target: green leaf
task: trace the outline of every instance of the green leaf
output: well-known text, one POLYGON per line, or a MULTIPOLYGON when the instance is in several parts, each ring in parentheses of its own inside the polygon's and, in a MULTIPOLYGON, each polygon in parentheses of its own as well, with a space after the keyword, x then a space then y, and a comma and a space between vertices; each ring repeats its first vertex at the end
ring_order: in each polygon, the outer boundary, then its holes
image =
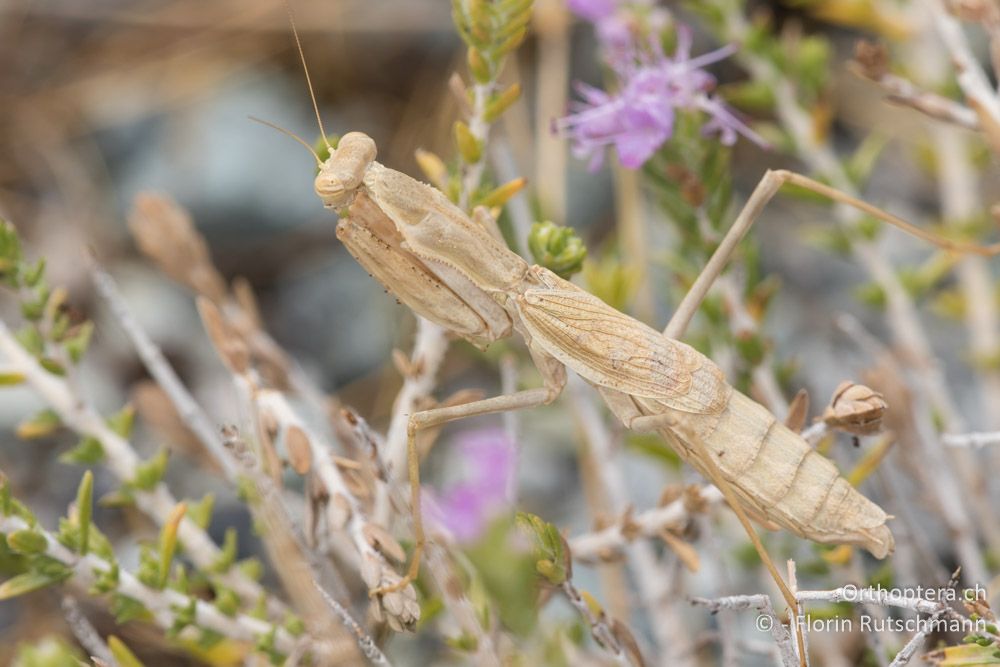
POLYGON ((467 53, 467 62, 469 70, 474 80, 480 84, 486 84, 492 79, 493 73, 492 68, 490 63, 478 48, 470 46, 467 53))
POLYGON ((794 57, 794 67, 798 77, 799 86, 805 93, 807 97, 817 97, 825 87, 829 78, 831 50, 829 42, 825 38, 812 35, 802 38, 799 42, 794 57))
POLYGON ((20 423, 16 429, 16 434, 19 438, 28 440, 41 438, 50 435, 60 428, 62 424, 59 415, 53 410, 49 409, 45 409, 29 419, 20 423))
POLYGON ((89 347, 92 337, 94 329, 93 322, 88 320, 79 325, 74 333, 67 338, 64 343, 66 351, 73 363, 78 364, 89 347))
POLYGON ((255 581, 259 581, 263 575, 263 564, 257 558, 251 557, 238 561, 236 565, 240 572, 246 577, 255 581))
POLYGON ((238 542, 238 533, 234 527, 229 527, 226 531, 223 544, 219 555, 214 563, 210 567, 211 571, 219 574, 227 572, 236 561, 238 542))
POLYGON ((521 88, 518 83, 514 83, 502 92, 491 97, 485 108, 484 118, 487 123, 492 123, 498 119, 504 112, 520 98, 521 94, 521 88))
POLYGON ((50 373, 61 377, 66 375, 66 370, 62 363, 50 357, 44 357, 39 358, 39 363, 42 367, 44 369, 50 373))
POLYGON ((16 372, 0 372, 0 386, 15 386, 23 383, 26 378, 22 373, 16 372))
POLYGON ((168 636, 175 637, 186 628, 195 624, 197 619, 197 600, 191 596, 185 606, 172 605, 171 608, 174 614, 173 624, 167 632, 168 636))
POLYGON ((293 636, 300 636, 305 633, 306 629, 304 621, 298 616, 288 612, 284 621, 283 626, 286 631, 293 636))
POLYGON ((84 474, 79 485, 76 500, 78 529, 79 527, 79 551, 80 555, 87 555, 89 548, 89 542, 93 503, 93 473, 88 469, 84 474))
POLYGON ((149 491, 156 487, 160 482, 165 474, 169 456, 167 449, 161 449, 153 458, 138 465, 136 469, 135 477, 130 484, 135 488, 141 490, 149 491))
POLYGON ((855 185, 860 189, 864 188, 884 149, 889 144, 889 135, 873 132, 866 136, 845 165, 848 176, 855 185))
POLYGON ((22 301, 20 305, 22 315, 27 321, 36 322, 40 320, 44 314, 46 302, 48 295, 47 290, 44 290, 42 295, 36 299, 22 301))
POLYGON ((100 441, 90 436, 84 436, 75 447, 59 456, 59 461, 66 464, 89 465, 93 465, 104 461, 105 453, 103 447, 100 441))
POLYGON ((61 341, 65 338, 69 331, 71 326, 71 319, 65 312, 57 312, 53 317, 49 336, 52 341, 61 341))
POLYGON ((106 419, 106 423, 112 431, 123 438, 128 439, 130 436, 134 425, 135 411, 134 407, 130 404, 126 404, 121 410, 106 419))
POLYGON ((65 643, 62 639, 48 633, 43 636, 19 644, 10 667, 89 667, 91 663, 83 661, 83 656, 76 648, 65 643))
POLYGON ((885 293, 880 286, 874 283, 867 283, 855 289, 853 294, 864 304, 877 309, 884 309, 886 305, 886 297, 885 293))
POLYGON ((18 575, 0 584, 0 600, 6 600, 50 586, 60 583, 72 575, 72 570, 64 566, 62 570, 41 572, 33 571, 18 575))
POLYGON ((204 530, 209 527, 215 500, 215 496, 211 493, 207 493, 201 500, 195 503, 189 503, 187 515, 194 523, 204 530))
POLYGON ((977 644, 965 644, 957 646, 951 646, 932 653, 930 657, 936 667, 976 667, 994 665, 1000 665, 1000 658, 996 654, 997 650, 995 646, 981 646, 977 644))
POLYGON ((111 608, 111 612, 118 624, 123 624, 133 620, 138 620, 150 618, 151 614, 141 602, 129 596, 119 593, 112 594, 111 608))
POLYGON ((493 50, 494 58, 499 59, 504 57, 519 47, 523 42, 527 34, 527 28, 521 27, 513 30, 510 35, 496 46, 493 50))
POLYGON ((0 220, 0 278, 15 288, 19 285, 18 275, 22 258, 20 240, 16 230, 12 224, 6 221, 0 220))
POLYGON ((34 288, 38 287, 44 275, 46 263, 44 258, 39 258, 33 266, 25 266, 23 271, 22 278, 25 285, 30 288, 34 288))
POLYGON ((44 553, 48 547, 48 542, 44 534, 38 531, 30 529, 21 529, 8 534, 6 539, 8 547, 15 552, 26 555, 33 555, 44 553))
POLYGON ((224 635, 212 630, 204 628, 199 628, 200 634, 197 643, 198 648, 205 650, 211 649, 226 639, 224 635))
POLYGON ((481 159, 483 148, 482 142, 476 138, 467 124, 461 121, 456 121, 453 126, 453 132, 455 141, 462 159, 468 164, 475 164, 481 159))
POLYGON ((517 512, 517 521, 520 528, 533 538, 535 546, 536 569, 550 584, 558 586, 571 577, 571 558, 564 539, 555 526, 530 513, 517 512))
POLYGON ((120 639, 112 634, 107 637, 108 647, 113 657, 120 667, 144 667, 144 665, 120 639))
POLYGON ((119 577, 120 571, 117 562, 111 561, 111 567, 106 570, 101 570, 95 569, 94 573, 95 579, 94 583, 91 589, 91 594, 100 594, 109 593, 116 590, 119 584, 119 577))
POLYGON ((214 605, 226 616, 233 617, 238 613, 241 603, 240 599, 235 592, 230 589, 220 585, 215 585, 216 595, 213 601, 214 605))
POLYGON ((626 312, 634 296, 638 280, 638 276, 634 268, 618 260, 613 253, 607 253, 602 257, 595 261, 586 262, 583 267, 585 282, 589 291, 604 302, 621 311, 626 312))
POLYGON ((32 526, 37 522, 34 516, 26 506, 12 496, 9 480, 4 479, 0 481, 0 511, 5 516, 17 516, 23 519, 32 526))
POLYGON ((133 505, 135 501, 133 489, 129 488, 126 484, 117 490, 107 493, 98 500, 98 504, 102 507, 109 508, 121 508, 133 505))
POLYGON ((766 341, 759 333, 752 331, 743 331, 733 336, 734 347, 743 359, 752 367, 759 365, 763 360, 768 350, 768 345, 766 341))
POLYGON ((158 588, 161 577, 161 571, 159 554, 155 546, 147 543, 140 546, 139 563, 138 567, 135 572, 135 576, 145 585, 151 588, 158 588))
POLYGON ((270 631, 257 637, 255 643, 254 647, 256 651, 268 656, 269 660, 275 665, 279 665, 284 661, 284 656, 276 649, 276 634, 277 628, 272 627, 270 631))
POLYGON ((186 504, 182 502, 175 506, 163 526, 160 536, 159 542, 160 564, 158 586, 161 590, 166 586, 172 561, 177 549, 179 527, 183 521, 186 511, 186 504))
POLYGON ((16 337, 20 344, 34 357, 40 357, 44 352, 45 346, 45 342, 40 332, 34 324, 27 324, 16 333, 16 337))
POLYGON ((185 594, 190 594, 192 590, 192 586, 187 568, 181 563, 174 567, 174 576, 169 585, 172 589, 185 594))
POLYGON ((774 107, 775 101, 773 86, 761 80, 753 80, 739 83, 727 85, 720 87, 720 93, 726 101, 744 110, 759 113, 768 112, 774 107))

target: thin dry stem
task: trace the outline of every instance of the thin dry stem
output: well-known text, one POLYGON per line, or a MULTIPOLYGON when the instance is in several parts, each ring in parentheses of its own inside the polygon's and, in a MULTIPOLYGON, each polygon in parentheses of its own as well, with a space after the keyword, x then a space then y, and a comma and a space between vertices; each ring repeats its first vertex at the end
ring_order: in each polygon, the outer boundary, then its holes
MULTIPOLYGON (((406 376, 394 403, 392 415, 386 438, 386 445, 384 455, 391 482, 397 479, 402 480, 405 476, 407 440, 407 426, 410 415, 416 411, 418 401, 432 393, 435 386, 437 371, 444 359, 448 346, 447 336, 443 328, 425 319, 417 316, 417 332, 412 353, 409 360, 412 372, 406 376)), ((378 520, 383 523, 388 517, 379 515, 378 520)))
POLYGON ((992 87, 986 74, 980 65, 969 44, 959 20, 951 14, 941 0, 924 0, 923 4, 931 14, 934 28, 947 49, 955 66, 957 81, 980 119, 983 132, 995 151, 1000 149, 1000 98, 992 87))
POLYGON ((241 474, 253 484, 257 496, 249 502, 251 513, 263 526, 261 536, 270 558, 287 592, 295 601, 295 605, 313 636, 324 638, 317 648, 325 661, 353 654, 341 643, 331 642, 332 636, 339 636, 342 625, 357 641, 363 653, 362 639, 369 639, 359 631, 357 624, 346 611, 332 609, 325 598, 318 582, 319 576, 313 561, 313 555, 308 551, 277 487, 262 471, 255 458, 234 428, 227 428, 225 445, 241 469, 241 474))
POLYGON ((392 667, 391 663, 380 650, 373 640, 354 619, 343 605, 338 602, 328 593, 322 587, 318 582, 314 580, 315 587, 330 608, 341 620, 344 625, 355 637, 359 647, 365 657, 374 665, 382 667, 392 667))
MULTIPOLYGON (((25 377, 34 389, 59 416, 64 424, 81 435, 93 437, 102 443, 108 467, 122 483, 134 480, 140 460, 131 443, 110 429, 103 419, 83 397, 73 394, 65 381, 43 369, 33 357, 24 350, 4 323, 0 322, 0 350, 7 358, 7 362, 25 377)), ((201 569, 210 570, 222 553, 204 530, 188 518, 184 518, 179 526, 178 537, 192 561, 201 569)), ((280 618, 287 612, 286 606, 265 591, 259 584, 234 569, 219 576, 220 580, 251 605, 262 597, 267 600, 269 612, 280 618)), ((135 490, 136 505, 159 525, 165 524, 178 503, 162 481, 151 491, 135 490)))
MULTIPOLYGON (((681 616, 671 596, 673 587, 650 544, 640 541, 632 544, 626 551, 628 561, 640 583, 640 597, 651 621, 656 642, 660 655, 669 656, 670 665, 690 665, 691 648, 689 639, 682 630, 681 616)), ((585 393, 586 388, 581 380, 572 375, 568 380, 567 392, 594 458, 600 481, 613 513, 621 513, 626 509, 629 499, 619 459, 613 450, 610 436, 591 398, 585 393)))
MULTIPOLYGON (((373 536, 380 536, 384 539, 390 539, 381 527, 371 522, 362 506, 332 458, 332 452, 327 443, 300 418, 282 393, 272 390, 261 389, 255 393, 258 408, 263 415, 269 415, 285 433, 292 428, 300 429, 305 436, 312 453, 312 469, 329 493, 330 501, 327 506, 327 519, 332 531, 345 530, 361 558, 361 567, 367 585, 372 589, 392 584, 400 578, 389 564, 382 552, 373 545, 373 536)), ((387 594, 381 601, 392 619, 397 619, 401 629, 415 622, 420 613, 416 603, 416 594, 411 585, 402 590, 387 594)), ((398 545, 392 545, 394 550, 399 550, 398 545)))
POLYGON ((86 616, 73 596, 67 594, 62 597, 61 606, 65 617, 69 626, 77 640, 87 651, 91 657, 102 661, 110 667, 119 667, 110 650, 95 628, 86 616))
MULTIPOLYGON (((635 515, 627 515, 615 523, 595 532, 583 534, 570 539, 569 543, 574 559, 584 561, 607 558, 624 549, 639 536, 656 538, 665 530, 685 524, 694 516, 690 509, 693 498, 685 496, 667 504, 635 515)), ((724 498, 721 493, 715 486, 707 485, 694 490, 695 501, 709 506, 717 504, 724 498)))
POLYGON ((873 82, 883 90, 891 102, 914 109, 933 119, 946 122, 973 131, 981 130, 979 119, 974 110, 960 103, 922 88, 910 80, 891 73, 881 61, 888 58, 888 54, 884 52, 884 47, 864 44, 858 46, 858 60, 853 68, 856 74, 873 82), (869 58, 862 58, 863 54, 869 55, 869 58))
POLYGON ((560 587, 561 591, 581 616, 587 624, 596 643, 613 659, 614 663, 626 667, 633 664, 612 630, 608 625, 606 618, 603 613, 599 615, 595 614, 587 602, 568 578, 560 587))
MULTIPOLYGON (((285 630, 266 621, 244 614, 227 616, 214 606, 202 600, 188 596, 170 588, 159 590, 148 587, 126 570, 119 568, 117 592, 137 600, 152 612, 155 622, 163 628, 170 629, 175 623, 175 609, 185 609, 193 603, 194 607, 194 621, 197 625, 238 641, 253 642, 259 637, 274 631, 275 648, 285 653, 291 653, 301 642, 309 642, 308 638, 296 639, 285 630)), ((65 547, 49 532, 43 532, 47 544, 45 554, 71 568, 73 573, 70 581, 86 590, 93 586, 97 574, 112 571, 112 564, 92 553, 81 557, 75 554, 65 547)), ((23 519, 15 516, 0 517, 0 532, 8 533, 31 528, 23 519)))
POLYGON ((799 661, 791 636, 787 629, 777 616, 774 610, 770 598, 766 595, 758 594, 754 595, 728 596, 714 599, 709 599, 696 597, 691 599, 692 604, 705 607, 714 613, 725 610, 738 611, 752 609, 765 616, 770 620, 768 630, 778 648, 780 657, 783 667, 798 667, 799 661))
POLYGON ((90 274, 98 293, 104 298, 113 315, 132 342, 143 364, 174 405, 181 419, 225 473, 230 482, 235 480, 235 471, 230 457, 226 455, 217 431, 204 411, 181 381, 159 348, 136 320, 113 278, 97 264, 96 259, 90 258, 90 274))

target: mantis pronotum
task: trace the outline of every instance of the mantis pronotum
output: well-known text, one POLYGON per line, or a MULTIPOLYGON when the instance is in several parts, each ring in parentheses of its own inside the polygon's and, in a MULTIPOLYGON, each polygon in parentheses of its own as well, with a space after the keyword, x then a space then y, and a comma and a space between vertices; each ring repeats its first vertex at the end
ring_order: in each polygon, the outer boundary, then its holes
POLYGON ((718 486, 738 516, 792 608, 797 604, 764 550, 748 517, 818 542, 859 545, 881 559, 893 550, 886 513, 841 478, 835 466, 762 406, 730 386, 714 362, 678 339, 737 245, 769 201, 785 183, 791 183, 856 208, 948 250, 989 255, 1000 253, 1000 245, 983 247, 953 242, 933 235, 871 205, 801 175, 786 171, 768 171, 662 333, 616 310, 589 293, 540 266, 531 266, 497 238, 489 213, 480 208, 470 217, 439 191, 376 162, 376 143, 364 133, 345 134, 315 178, 315 190, 325 206, 341 214, 336 235, 365 269, 414 312, 481 347, 516 332, 524 339, 544 387, 410 414, 408 425, 408 465, 415 544, 409 571, 399 583, 371 594, 385 593, 407 585, 417 573, 425 539, 420 508, 419 463, 416 446, 417 431, 463 418, 544 405, 556 399, 565 384, 567 367, 598 389, 613 413, 630 429, 658 432, 686 460, 718 486))

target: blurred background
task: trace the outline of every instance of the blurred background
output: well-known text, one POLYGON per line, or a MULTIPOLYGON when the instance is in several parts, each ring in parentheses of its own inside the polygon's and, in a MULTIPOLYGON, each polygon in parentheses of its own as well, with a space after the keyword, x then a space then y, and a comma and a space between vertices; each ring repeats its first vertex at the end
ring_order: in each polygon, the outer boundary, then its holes
MULTIPOLYGON (((389 359, 391 349, 410 350, 414 317, 367 276, 335 239, 336 215, 323 209, 312 188, 315 164, 302 145, 248 118, 259 116, 313 142, 319 134, 285 6, 279 0, 153 0, 139 1, 5 0, 0 3, 0 213, 21 231, 29 257, 46 256, 52 283, 69 287, 72 305, 96 320, 95 345, 84 367, 92 400, 110 412, 122 404, 146 375, 130 346, 93 292, 85 267, 89 251, 117 278, 137 316, 219 424, 236 418, 230 382, 210 347, 191 299, 139 255, 125 225, 137 192, 166 192, 189 210, 225 278, 246 277, 257 294, 265 326, 323 390, 354 407, 379 429, 385 426, 400 380, 389 359)), ((295 19, 327 132, 363 131, 377 140, 380 162, 420 178, 414 149, 425 148, 447 158, 453 154, 451 127, 459 111, 448 82, 454 71, 464 71, 465 52, 451 24, 449 3, 439 0, 294 0, 295 19)), ((531 185, 515 205, 530 207, 533 217, 575 227, 595 260, 614 250, 626 267, 633 259, 615 234, 624 199, 614 193, 638 187, 609 168, 592 175, 549 128, 569 107, 573 81, 603 81, 592 29, 569 14, 560 0, 537 0, 534 31, 505 69, 503 81, 520 81, 525 95, 495 128, 489 163, 499 182, 524 174, 531 185)), ((781 198, 767 208, 756 233, 765 273, 776 275, 781 285, 764 325, 775 359, 789 364, 787 397, 803 386, 811 391, 815 415, 842 379, 861 379, 872 354, 837 323, 846 312, 879 341, 889 337, 882 315, 856 298, 861 279, 856 263, 810 246, 803 231, 827 224, 830 210, 781 198)), ((886 145, 867 187, 867 199, 919 224, 940 219, 937 187, 916 158, 924 148, 926 121, 914 112, 887 105, 879 89, 851 74, 846 66, 858 37, 880 36, 878 25, 847 26, 816 11, 817 3, 753 2, 746 13, 770 12, 774 29, 824 35, 832 46, 831 82, 821 101, 831 145, 848 153, 873 134, 886 145)), ((574 454, 577 429, 567 411, 541 409, 522 416, 521 505, 575 534, 590 527, 574 454)), ((73 495, 80 472, 55 460, 70 440, 16 441, 12 428, 38 404, 30 391, 6 390, 0 399, 0 466, 14 482, 16 492, 46 521, 54 521, 73 495)), ((925 312, 921 315, 966 427, 988 429, 999 415, 983 414, 979 385, 971 381, 963 325, 925 312)), ((650 240, 646 286, 631 293, 627 306, 655 328, 663 328, 677 296, 657 251, 670 247, 671 232, 649 204, 642 210, 650 240)), ((6 664, 16 644, 59 630, 56 597, 42 595, 0 606, 0 663, 6 664)), ((458 342, 440 373, 439 395, 470 386, 494 394, 499 387, 495 363, 458 342)), ((247 526, 247 516, 219 481, 182 457, 167 477, 181 496, 218 488, 222 499, 211 533, 219 539, 227 524, 247 526)), ((768 168, 802 168, 798 159, 741 142, 732 156, 739 203, 768 168)), ((639 457, 625 461, 636 507, 655 505, 664 476, 639 457)), ((889 232, 881 248, 892 263, 922 262, 927 247, 889 232)), ((112 535, 156 533, 133 517, 109 509, 96 517, 112 535)), ((427 469, 429 483, 449 477, 448 452, 442 446, 427 469)), ((723 85, 746 78, 742 67, 730 60, 713 68, 723 85)), ((695 54, 719 46, 696 22, 695 54)), ((996 169, 983 170, 981 192, 996 192, 996 169)), ((156 433, 143 431, 148 454, 161 444, 156 433)), ((942 526, 929 526, 931 544, 947 539, 942 526)), ((858 458, 842 441, 834 457, 858 458)), ((114 484, 99 475, 98 488, 108 492, 114 484)), ((581 568, 582 581, 595 580, 593 569, 581 568)), ((14 313, 11 300, 0 303, 0 313, 14 313)), ((499 418, 479 420, 478 426, 499 425, 499 418)), ((676 479, 698 479, 685 468, 676 479)))

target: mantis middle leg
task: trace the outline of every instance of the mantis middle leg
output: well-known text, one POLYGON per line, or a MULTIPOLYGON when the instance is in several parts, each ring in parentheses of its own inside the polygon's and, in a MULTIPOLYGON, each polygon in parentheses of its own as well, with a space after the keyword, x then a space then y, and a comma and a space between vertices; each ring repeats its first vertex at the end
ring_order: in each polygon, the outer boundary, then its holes
POLYGON ((565 369, 555 361, 548 358, 542 359, 540 354, 534 351, 532 355, 543 376, 544 387, 497 396, 460 405, 431 409, 414 413, 409 418, 407 426, 407 465, 414 538, 414 548, 407 572, 403 578, 391 585, 372 590, 369 595, 378 595, 397 591, 410 584, 419 573, 420 561, 426 540, 421 507, 420 462, 416 439, 419 430, 466 418, 540 406, 550 403, 560 394, 565 384, 565 369))

